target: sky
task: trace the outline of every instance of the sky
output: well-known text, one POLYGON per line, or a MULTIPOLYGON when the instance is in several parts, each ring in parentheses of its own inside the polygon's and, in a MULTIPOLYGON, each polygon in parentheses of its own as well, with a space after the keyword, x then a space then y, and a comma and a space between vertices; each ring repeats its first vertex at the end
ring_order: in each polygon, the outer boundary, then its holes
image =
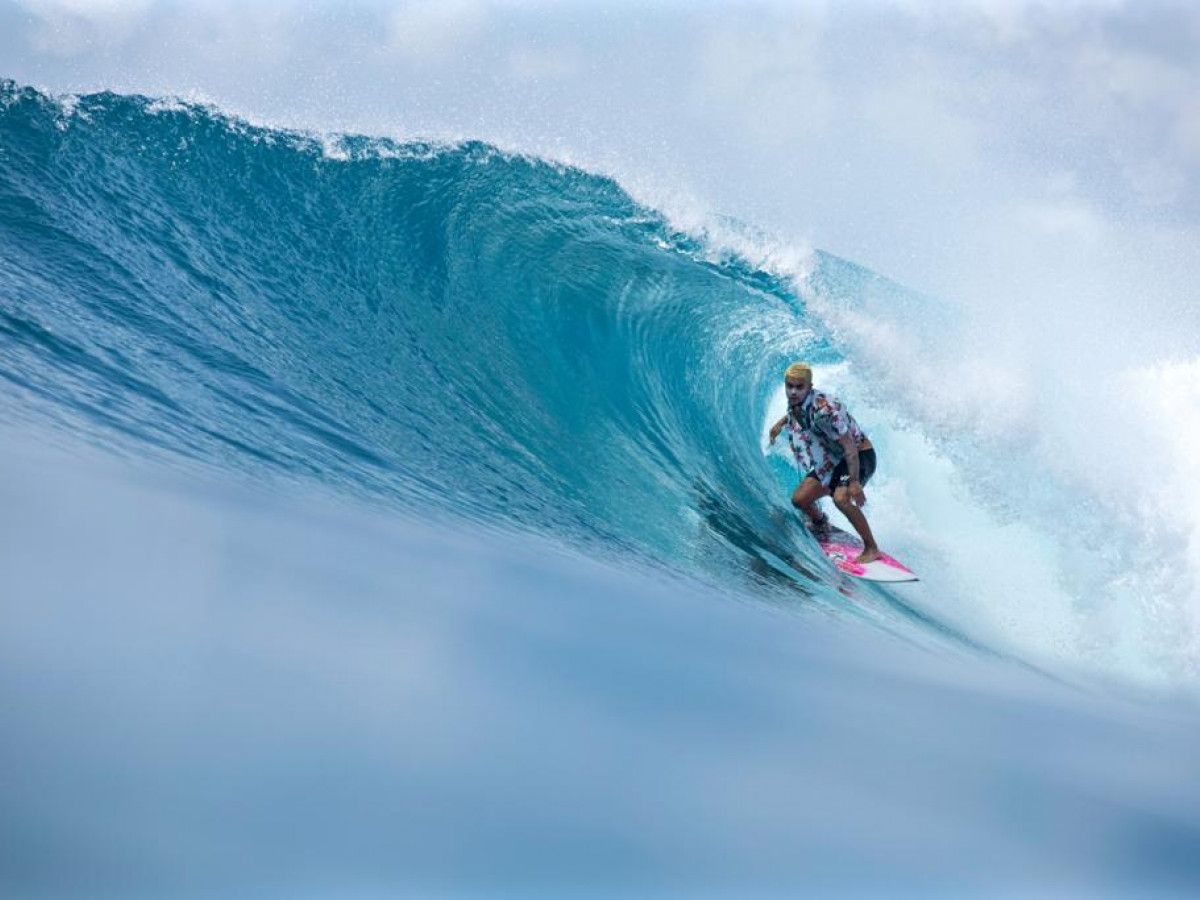
MULTIPOLYGON (((118 90, 192 97, 264 123, 405 137, 480 138, 612 174, 635 195, 687 225, 727 215, 788 244, 814 246, 847 257, 918 290, 982 308, 1004 306, 1023 318, 1045 316, 1050 327, 1069 329, 1094 309, 1111 330, 1128 330, 1140 320, 1119 311, 1148 305, 1157 321, 1194 306, 1200 258, 1200 7, 1186 4, 1101 2, 831 3, 556 3, 453 0, 392 3, 170 2, 148 0, 0 0, 0 76, 56 91, 118 90)), ((1169 331, 1144 345, 1144 354, 1187 358, 1188 341, 1169 331)))

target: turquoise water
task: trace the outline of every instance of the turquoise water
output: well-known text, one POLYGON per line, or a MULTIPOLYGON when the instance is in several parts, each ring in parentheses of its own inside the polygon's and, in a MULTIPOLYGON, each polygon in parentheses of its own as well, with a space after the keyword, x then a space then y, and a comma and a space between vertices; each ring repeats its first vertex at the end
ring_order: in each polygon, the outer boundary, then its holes
MULTIPOLYGON (((549 534, 572 545, 771 590, 815 591, 833 605, 845 605, 805 540, 786 500, 796 474, 785 457, 763 458, 761 426, 782 368, 795 356, 836 364, 840 355, 809 317, 793 283, 677 231, 660 215, 635 203, 611 180, 473 143, 444 148, 347 137, 331 142, 248 126, 209 110, 109 95, 83 97, 69 107, 11 84, 4 91, 3 261, 4 369, 12 399, 102 443, 239 471, 315 481, 409 511, 549 534), (804 559, 803 575, 782 561, 804 559)), ((851 288, 869 274, 831 258, 818 256, 819 276, 851 288)))

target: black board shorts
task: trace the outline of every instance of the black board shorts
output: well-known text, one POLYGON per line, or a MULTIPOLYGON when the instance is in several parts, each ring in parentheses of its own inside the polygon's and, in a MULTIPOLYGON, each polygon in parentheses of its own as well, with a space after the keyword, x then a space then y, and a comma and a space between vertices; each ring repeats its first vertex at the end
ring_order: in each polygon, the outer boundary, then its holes
MULTIPOLYGON (((876 454, 874 448, 859 450, 858 456, 859 464, 859 483, 864 486, 868 483, 876 468, 876 454)), ((833 470, 828 489, 831 495, 838 488, 849 484, 848 462, 844 458, 833 470)), ((810 473, 805 477, 815 477, 814 473, 810 473)))

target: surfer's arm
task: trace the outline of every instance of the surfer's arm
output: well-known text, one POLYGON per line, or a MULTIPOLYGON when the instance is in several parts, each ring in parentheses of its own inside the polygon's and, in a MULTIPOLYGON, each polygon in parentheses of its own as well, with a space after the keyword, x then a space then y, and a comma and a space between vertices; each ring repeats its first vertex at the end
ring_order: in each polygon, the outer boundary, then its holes
POLYGON ((787 422, 788 417, 785 415, 771 427, 769 437, 769 443, 773 443, 777 438, 779 434, 787 422))
POLYGON ((851 434, 848 432, 839 436, 839 442, 843 450, 847 468, 849 482, 852 484, 859 482, 859 467, 858 448, 851 434))
POLYGON ((848 482, 848 488, 851 504, 858 507, 864 506, 866 502, 866 497, 860 482, 859 461, 859 453, 858 448, 851 434, 847 432, 839 437, 839 442, 843 449, 847 468, 848 482))

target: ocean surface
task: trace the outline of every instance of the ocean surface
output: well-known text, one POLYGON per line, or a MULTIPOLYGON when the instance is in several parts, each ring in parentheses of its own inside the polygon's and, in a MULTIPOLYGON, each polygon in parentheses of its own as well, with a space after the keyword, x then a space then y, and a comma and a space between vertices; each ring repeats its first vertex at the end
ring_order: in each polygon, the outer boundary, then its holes
POLYGON ((0 82, 0 522, 4 575, 0 700, 3 718, 0 877, 9 896, 376 896, 454 894, 792 893, 802 887, 871 894, 1048 893, 1192 895, 1200 886, 1200 734, 1195 603, 1188 540, 1113 502, 1093 468, 1048 465, 1046 444, 1015 435, 1032 404, 978 362, 979 335, 954 307, 818 250, 787 248, 738 221, 682 228, 607 177, 477 142, 448 145, 277 130, 178 100, 99 94, 59 97, 0 82), (844 397, 880 451, 868 511, 882 546, 923 575, 920 584, 885 589, 841 577, 824 562, 787 501, 798 474, 765 432, 782 410, 781 372, 797 358, 815 365, 818 385, 844 397))

